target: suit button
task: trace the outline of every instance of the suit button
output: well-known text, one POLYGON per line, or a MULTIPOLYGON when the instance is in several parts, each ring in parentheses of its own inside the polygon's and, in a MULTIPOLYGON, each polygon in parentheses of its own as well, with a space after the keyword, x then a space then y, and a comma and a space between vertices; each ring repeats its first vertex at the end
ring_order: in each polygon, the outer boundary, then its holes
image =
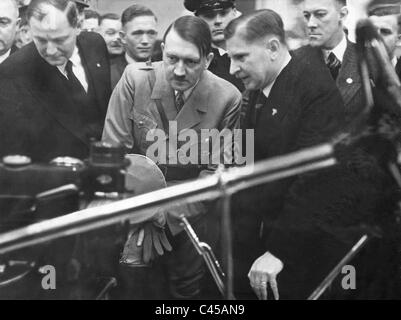
POLYGON ((353 83, 353 79, 351 78, 347 78, 346 81, 348 84, 352 84, 353 83))

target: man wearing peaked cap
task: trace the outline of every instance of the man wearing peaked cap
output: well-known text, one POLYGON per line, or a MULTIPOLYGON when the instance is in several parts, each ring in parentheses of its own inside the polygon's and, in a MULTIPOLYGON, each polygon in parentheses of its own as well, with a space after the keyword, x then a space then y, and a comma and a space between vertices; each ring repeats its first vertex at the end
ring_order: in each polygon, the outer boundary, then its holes
POLYGON ((401 1, 399 0, 372 0, 368 7, 368 14, 370 15, 374 15, 383 16, 383 15, 400 14, 401 12, 401 1))
POLYGON ((242 82, 229 73, 230 65, 230 60, 226 53, 226 44, 223 31, 230 21, 239 16, 235 6, 235 0, 185 0, 184 3, 185 8, 201 18, 208 24, 212 35, 212 51, 214 55, 214 58, 209 67, 211 72, 235 85, 240 91, 244 90, 242 82))
POLYGON ((90 0, 74 0, 75 4, 76 3, 79 10, 87 8, 90 6, 90 0))
POLYGON ((82 27, 84 19, 85 21, 84 9, 88 8, 90 5, 90 0, 74 0, 75 3, 79 14, 78 20, 78 24, 81 29, 82 27))
POLYGON ((185 0, 184 3, 185 8, 190 11, 195 13, 195 15, 198 15, 211 10, 219 10, 224 9, 231 8, 235 7, 235 0, 185 0))
POLYGON ((400 25, 401 21, 401 0, 375 0, 370 3, 367 11, 368 15, 380 34, 385 45, 392 63, 395 68, 399 78, 401 74, 401 64, 397 56, 397 48, 399 44, 401 31, 400 25))

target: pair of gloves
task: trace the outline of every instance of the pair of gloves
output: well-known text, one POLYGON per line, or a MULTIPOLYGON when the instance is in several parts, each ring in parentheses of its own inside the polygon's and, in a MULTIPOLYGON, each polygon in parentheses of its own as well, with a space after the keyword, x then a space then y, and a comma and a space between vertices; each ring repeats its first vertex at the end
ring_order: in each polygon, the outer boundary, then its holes
POLYGON ((171 245, 168 240, 165 232, 166 218, 165 214, 162 212, 158 212, 151 221, 148 221, 142 224, 136 225, 129 232, 127 241, 126 241, 120 261, 121 264, 137 267, 145 267, 150 265, 158 256, 162 256, 167 251, 171 251, 172 249, 171 245))

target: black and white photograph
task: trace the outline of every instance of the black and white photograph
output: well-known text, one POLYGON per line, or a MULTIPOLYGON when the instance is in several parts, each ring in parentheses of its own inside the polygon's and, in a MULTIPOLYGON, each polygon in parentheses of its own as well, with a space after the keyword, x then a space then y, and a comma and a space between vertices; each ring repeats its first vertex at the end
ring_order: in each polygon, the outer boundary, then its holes
POLYGON ((122 300, 155 302, 141 305, 154 319, 229 316, 235 319, 253 318, 249 313, 279 300, 401 300, 401 0, 0 0, 0 300, 122 300))

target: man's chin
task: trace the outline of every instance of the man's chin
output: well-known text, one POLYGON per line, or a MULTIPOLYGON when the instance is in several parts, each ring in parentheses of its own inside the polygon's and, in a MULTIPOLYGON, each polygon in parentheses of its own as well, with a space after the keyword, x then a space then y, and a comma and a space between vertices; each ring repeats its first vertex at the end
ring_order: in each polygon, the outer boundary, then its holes
POLYGON ((113 49, 109 49, 109 54, 112 55, 120 55, 124 53, 124 49, 122 48, 111 48, 113 49))
POLYGON ((67 63, 66 59, 62 58, 64 59, 58 59, 44 58, 49 65, 54 66, 62 66, 67 63))
POLYGON ((174 90, 178 91, 182 91, 183 92, 187 90, 191 87, 190 84, 186 83, 177 83, 177 81, 173 81, 171 82, 171 86, 174 90))
POLYGON ((321 47, 322 45, 322 41, 319 40, 314 38, 310 38, 309 41, 309 45, 313 47, 321 47))
POLYGON ((224 35, 217 35, 212 38, 212 43, 215 44, 219 44, 224 42, 225 40, 224 35))

